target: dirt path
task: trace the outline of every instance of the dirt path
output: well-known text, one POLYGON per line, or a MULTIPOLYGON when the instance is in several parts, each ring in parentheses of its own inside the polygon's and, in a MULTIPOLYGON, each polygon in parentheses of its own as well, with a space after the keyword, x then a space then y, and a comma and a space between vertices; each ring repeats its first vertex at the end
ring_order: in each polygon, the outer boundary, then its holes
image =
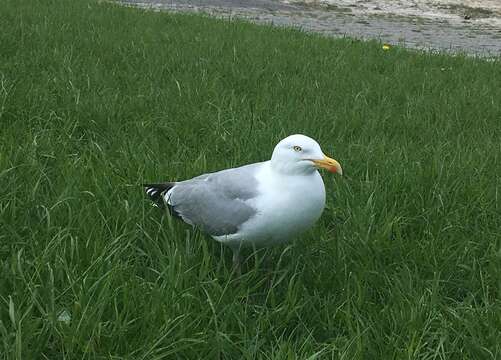
POLYGON ((313 31, 333 36, 347 36, 368 39, 378 39, 386 43, 401 44, 408 47, 422 49, 433 49, 487 56, 501 56, 501 17, 494 11, 468 7, 449 6, 434 10, 407 8, 403 2, 412 0, 400 0, 399 5, 394 11, 388 8, 384 9, 380 6, 388 0, 374 0, 361 2, 358 6, 355 0, 336 1, 337 5, 331 3, 309 0, 305 3, 289 2, 282 2, 275 0, 122 0, 125 4, 163 10, 190 12, 202 12, 221 17, 235 17, 244 18, 257 23, 273 23, 278 25, 297 26, 309 31, 313 31), (416 17, 416 12, 422 15, 416 17))

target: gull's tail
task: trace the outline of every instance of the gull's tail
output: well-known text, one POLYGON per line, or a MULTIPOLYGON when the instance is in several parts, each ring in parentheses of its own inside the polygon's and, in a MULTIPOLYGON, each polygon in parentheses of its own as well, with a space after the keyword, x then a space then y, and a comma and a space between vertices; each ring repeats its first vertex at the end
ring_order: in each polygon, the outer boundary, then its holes
POLYGON ((164 197, 167 192, 176 184, 172 182, 167 183, 147 184, 143 184, 146 195, 158 206, 162 208, 166 206, 171 207, 165 202, 164 197))

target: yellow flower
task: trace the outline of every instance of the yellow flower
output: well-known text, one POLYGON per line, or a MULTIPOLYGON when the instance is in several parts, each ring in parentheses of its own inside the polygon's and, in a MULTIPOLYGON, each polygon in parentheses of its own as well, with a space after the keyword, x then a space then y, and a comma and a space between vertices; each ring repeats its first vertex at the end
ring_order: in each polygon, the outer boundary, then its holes
POLYGON ((382 49, 386 51, 391 49, 391 45, 387 44, 383 44, 382 49))

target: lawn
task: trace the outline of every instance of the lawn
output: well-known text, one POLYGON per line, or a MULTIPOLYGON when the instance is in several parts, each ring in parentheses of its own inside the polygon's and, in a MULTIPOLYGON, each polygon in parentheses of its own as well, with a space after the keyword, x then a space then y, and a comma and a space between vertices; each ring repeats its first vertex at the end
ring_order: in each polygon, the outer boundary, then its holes
POLYGON ((0 317, 0 359, 501 359, 501 61, 415 52, 395 47, 385 52, 377 42, 327 38, 299 31, 198 16, 150 12, 87 0, 3 0, 0 15, 0 317), (141 182, 183 179, 210 171, 268 159, 277 140, 294 133, 304 133, 318 140, 324 150, 342 163, 345 177, 326 175, 327 207, 316 227, 290 245, 249 253, 241 277, 232 272, 231 251, 182 223, 172 220, 144 198, 141 182))

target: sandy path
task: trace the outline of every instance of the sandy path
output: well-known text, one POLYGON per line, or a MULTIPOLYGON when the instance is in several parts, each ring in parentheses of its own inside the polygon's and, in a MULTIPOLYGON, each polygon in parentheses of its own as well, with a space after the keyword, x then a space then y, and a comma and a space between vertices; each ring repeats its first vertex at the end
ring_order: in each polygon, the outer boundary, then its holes
POLYGON ((490 56, 501 56, 501 0, 495 0, 490 8, 477 8, 460 5, 465 0, 443 0, 437 8, 437 1, 430 5, 429 0, 372 0, 368 1, 352 0, 309 0, 300 4, 295 0, 278 1, 274 0, 121 0, 127 4, 160 10, 202 12, 221 17, 240 17, 259 23, 273 23, 278 25, 297 26, 309 31, 319 32, 328 35, 378 39, 384 42, 422 49, 434 49, 490 56), (390 9, 389 3, 393 4, 390 9))
POLYGON ((359 15, 383 15, 381 16, 393 15, 411 17, 418 17, 435 20, 446 20, 454 24, 459 24, 464 23, 465 18, 471 21, 470 25, 489 25, 501 29, 501 0, 278 0, 284 3, 299 4, 305 4, 328 7, 335 7, 359 15))

